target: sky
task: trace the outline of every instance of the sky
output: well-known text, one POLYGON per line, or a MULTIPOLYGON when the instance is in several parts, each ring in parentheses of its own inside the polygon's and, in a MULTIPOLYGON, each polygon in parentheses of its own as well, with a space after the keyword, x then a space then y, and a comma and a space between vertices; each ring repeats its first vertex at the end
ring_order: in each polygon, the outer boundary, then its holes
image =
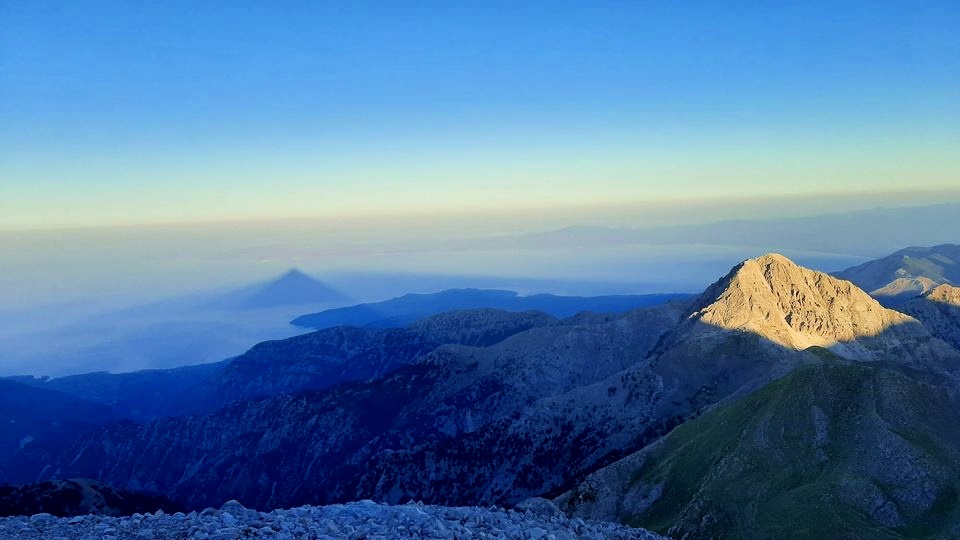
POLYGON ((351 2, 34 1, 0 0, 0 231, 194 222, 450 215, 507 212, 532 214, 590 207, 579 221, 598 220, 617 205, 711 199, 737 201, 761 197, 800 197, 814 209, 824 197, 953 191, 960 186, 960 10, 958 2, 664 2, 616 1, 351 2))

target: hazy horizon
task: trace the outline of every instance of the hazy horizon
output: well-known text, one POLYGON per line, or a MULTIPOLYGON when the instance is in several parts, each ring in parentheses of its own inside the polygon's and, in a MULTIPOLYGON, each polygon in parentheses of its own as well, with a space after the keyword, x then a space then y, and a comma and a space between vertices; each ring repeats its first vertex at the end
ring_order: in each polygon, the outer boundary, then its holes
MULTIPOLYGON (((660 274, 639 268, 633 275, 618 271, 599 274, 550 266, 538 267, 535 253, 513 256, 512 265, 493 255, 488 244, 515 235, 543 233, 581 226, 631 227, 641 229, 703 225, 735 220, 788 219, 847 213, 882 208, 908 208, 960 199, 960 191, 953 193, 855 196, 827 199, 814 197, 746 200, 681 201, 668 205, 621 205, 604 209, 578 207, 580 212, 499 214, 503 219, 489 219, 489 215, 404 216, 391 220, 392 216, 341 223, 329 220, 288 220, 105 227, 0 232, 0 255, 7 263, 7 273, 0 280, 7 307, 85 300, 83 296, 124 297, 124 289, 133 287, 136 294, 111 305, 133 304, 213 288, 227 288, 270 278, 292 267, 318 275, 372 272, 552 279, 588 282, 663 283, 661 288, 633 292, 686 292, 704 284, 696 281, 665 283, 660 274), (459 265, 447 260, 451 251, 457 252, 459 265), (30 289, 49 291, 31 298, 30 289)), ((886 253, 875 250, 864 253, 832 253, 837 256, 880 256, 886 253)), ((726 245, 749 244, 751 239, 730 238, 726 245)), ((603 261, 593 261, 593 267, 603 266, 603 261)), ((924 234, 918 229, 915 237, 921 240, 924 234)), ((747 247, 745 256, 757 256, 747 247)), ((710 248, 700 246, 706 256, 710 248)), ((505 244, 501 248, 517 249, 505 244)))
MULTIPOLYGON (((8 346, 0 373, 62 374, 105 369, 126 371, 167 365, 139 357, 152 350, 162 358, 188 349, 177 365, 217 360, 239 353, 258 341, 285 337, 303 332, 288 325, 293 318, 323 308, 462 287, 510 289, 524 294, 551 293, 565 295, 697 293, 742 260, 776 250, 815 270, 838 271, 908 246, 956 242, 954 231, 960 230, 960 203, 942 203, 933 205, 877 207, 864 200, 836 199, 832 204, 862 209, 818 215, 815 208, 828 209, 831 204, 812 205, 807 199, 753 202, 754 208, 716 203, 657 208, 647 216, 621 217, 563 226, 526 214, 524 222, 470 223, 469 217, 452 217, 441 226, 415 219, 389 227, 360 221, 338 226, 327 221, 293 220, 262 222, 97 228, 0 233, 0 255, 6 263, 1 279, 0 339, 8 346), (347 297, 336 304, 287 307, 279 310, 240 313, 202 308, 200 300, 278 277, 291 268, 301 269, 347 297), (775 219, 768 217, 771 207, 780 208, 775 219)), ((912 202, 930 202, 914 196, 912 202)))

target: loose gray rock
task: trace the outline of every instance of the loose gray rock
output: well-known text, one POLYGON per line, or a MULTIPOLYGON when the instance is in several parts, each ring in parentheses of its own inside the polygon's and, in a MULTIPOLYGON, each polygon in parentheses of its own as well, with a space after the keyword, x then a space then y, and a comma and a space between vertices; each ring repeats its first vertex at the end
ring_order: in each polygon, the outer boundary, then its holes
POLYGON ((564 516, 563 512, 558 508, 556 504, 549 500, 543 498, 536 497, 523 500, 514 507, 519 511, 528 511, 537 516, 547 518, 564 516))
POLYGON ((420 503, 393 506, 366 501, 318 507, 309 506, 269 512, 256 512, 232 500, 220 509, 207 509, 200 513, 166 515, 161 513, 120 517, 90 515, 82 518, 62 518, 41 514, 29 517, 30 526, 17 517, 0 518, 0 538, 31 540, 58 538, 77 540, 90 538, 124 540, 156 538, 184 540, 231 540, 243 538, 272 538, 278 540, 310 539, 411 538, 470 538, 485 539, 530 538, 538 540, 592 538, 631 540, 662 540, 661 536, 648 531, 605 522, 568 519, 548 501, 537 500, 528 502, 526 510, 508 510, 493 508, 431 506, 420 503))

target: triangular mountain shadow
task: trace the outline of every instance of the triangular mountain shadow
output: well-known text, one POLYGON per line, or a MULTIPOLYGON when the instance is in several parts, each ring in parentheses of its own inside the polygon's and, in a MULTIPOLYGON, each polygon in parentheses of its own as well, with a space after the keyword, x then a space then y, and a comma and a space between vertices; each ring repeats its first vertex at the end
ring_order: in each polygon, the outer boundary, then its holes
POLYGON ((343 294, 320 281, 296 269, 291 269, 279 277, 269 281, 249 286, 225 295, 213 302, 211 307, 230 309, 265 309, 285 306, 335 304, 341 304, 349 300, 343 294))

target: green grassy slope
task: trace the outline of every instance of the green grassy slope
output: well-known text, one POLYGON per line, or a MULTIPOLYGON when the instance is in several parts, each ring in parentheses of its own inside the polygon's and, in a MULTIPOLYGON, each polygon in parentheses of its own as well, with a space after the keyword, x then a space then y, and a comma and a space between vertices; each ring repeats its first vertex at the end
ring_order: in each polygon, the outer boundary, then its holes
POLYGON ((745 398, 713 410, 675 429, 660 443, 633 457, 630 466, 600 470, 563 501, 576 513, 578 501, 598 496, 590 491, 597 485, 618 485, 620 500, 606 506, 617 514, 604 516, 683 538, 950 538, 960 535, 958 496, 960 487, 960 416, 947 392, 888 369, 833 361, 804 367, 745 398))

